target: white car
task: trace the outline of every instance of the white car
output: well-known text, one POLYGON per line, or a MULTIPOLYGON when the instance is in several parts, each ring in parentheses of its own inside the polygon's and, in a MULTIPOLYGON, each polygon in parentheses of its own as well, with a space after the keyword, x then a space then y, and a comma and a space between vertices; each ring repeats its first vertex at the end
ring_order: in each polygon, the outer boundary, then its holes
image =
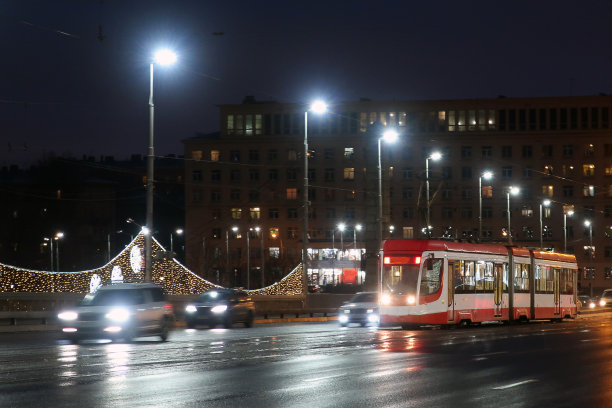
POLYGON ((166 341, 174 319, 172 304, 165 301, 162 288, 157 285, 146 283, 122 283, 98 288, 96 292, 87 294, 81 302, 74 308, 62 311, 58 316, 61 331, 65 338, 73 342, 77 342, 82 339, 121 339, 129 343, 134 337, 149 336, 159 336, 162 341, 166 341))
POLYGON ((341 326, 345 327, 352 323, 356 323, 365 326, 369 324, 374 325, 378 325, 379 321, 378 304, 378 292, 360 292, 340 307, 338 313, 338 321, 341 326))

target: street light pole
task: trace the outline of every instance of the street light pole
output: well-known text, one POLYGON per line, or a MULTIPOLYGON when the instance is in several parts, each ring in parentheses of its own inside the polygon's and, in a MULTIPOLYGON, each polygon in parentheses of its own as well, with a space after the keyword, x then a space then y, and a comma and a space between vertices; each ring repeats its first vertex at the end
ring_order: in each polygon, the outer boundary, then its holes
POLYGON ((353 229, 353 235, 354 249, 357 249, 356 240, 356 231, 360 231, 362 227, 360 224, 356 224, 354 228, 353 229))
POLYGON ((516 187, 510 186, 507 191, 507 210, 508 232, 507 230, 508 241, 509 245, 513 245, 512 241, 511 224, 510 202, 510 195, 513 194, 513 195, 517 194, 520 190, 516 187))
POLYGON ((176 60, 176 54, 168 50, 161 50, 155 53, 154 59, 150 64, 150 83, 149 106, 149 137, 148 142, 146 188, 147 192, 146 197, 146 225, 149 231, 145 236, 145 282, 152 282, 152 245, 153 223, 153 209, 154 169, 154 113, 153 92, 154 64, 167 65, 174 63, 176 60))
POLYGON ((57 242, 55 246, 56 252, 56 261, 57 271, 61 270, 60 269, 59 254, 59 240, 64 237, 64 233, 62 232, 57 232, 54 238, 57 242))
POLYGON ((478 241, 481 242, 482 238, 482 180, 484 177, 487 181, 488 180, 492 178, 493 173, 489 171, 485 171, 479 178, 479 232, 478 241))
POLYGON ((564 223, 563 227, 564 233, 564 253, 567 253, 567 215, 572 216, 574 212, 573 210, 566 210, 568 211, 564 211, 564 223))
POLYGON ((382 251, 383 229, 383 210, 382 187, 382 169, 381 146, 381 141, 384 139, 387 143, 392 143, 396 141, 398 137, 398 133, 395 130, 391 129, 385 131, 382 136, 377 139, 378 160, 378 164, 377 168, 378 172, 378 205, 377 236, 379 256, 379 270, 378 285, 380 294, 382 295, 383 281, 382 251))
POLYGON ((540 250, 544 249, 543 248, 543 207, 548 207, 550 204, 550 200, 546 199, 539 205, 539 214, 540 234, 540 250))
POLYGON ((260 235, 261 244, 260 242, 260 249, 262 262, 261 269, 262 277, 261 275, 262 288, 265 287, 265 277, 264 272, 265 262, 264 255, 265 257, 264 244, 263 229, 259 227, 255 227, 255 231, 260 235))
POLYGON ((247 289, 250 289, 250 233, 252 230, 250 227, 250 229, 246 231, 247 254, 247 289))
MULTIPOLYGON (((303 293, 307 293, 308 265, 308 237, 309 215, 309 194, 308 190, 309 186, 308 173, 308 156, 309 152, 308 147, 308 109, 306 109, 304 113, 304 147, 303 158, 304 162, 303 193, 303 220, 302 243, 302 287, 303 293)), ((323 113, 328 109, 325 103, 321 101, 316 101, 310 106, 310 110, 316 113, 323 113)))
POLYGON ((431 234, 430 223, 430 196, 429 173, 429 160, 431 159, 435 161, 439 160, 442 156, 439 152, 435 152, 426 158, 426 170, 425 174, 426 178, 426 228, 427 238, 430 238, 431 234))

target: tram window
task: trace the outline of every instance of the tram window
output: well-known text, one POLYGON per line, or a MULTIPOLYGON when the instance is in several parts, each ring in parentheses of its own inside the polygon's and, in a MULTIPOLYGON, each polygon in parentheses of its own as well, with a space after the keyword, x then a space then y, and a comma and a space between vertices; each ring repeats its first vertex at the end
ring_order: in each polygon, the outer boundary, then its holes
POLYGON ((520 264, 516 263, 518 264, 514 264, 514 291, 518 293, 521 292, 529 292, 529 276, 530 264, 520 264))
POLYGON ((536 265, 536 270, 535 277, 536 289, 535 287, 537 293, 553 293, 553 270, 550 266, 546 266, 536 265))
POLYGON ((476 282, 476 292, 484 293, 493 292, 493 264, 490 262, 481 262, 476 262, 475 284, 476 282))
POLYGON ((573 281, 574 271, 570 269, 562 268, 560 275, 560 294, 573 294, 574 290, 573 281))
POLYGON ((462 276, 462 286, 456 288, 456 293, 473 293, 475 289, 475 263, 472 261, 458 261, 455 263, 460 265, 460 272, 462 276))
POLYGON ((420 289, 420 296, 425 296, 437 293, 439 291, 440 287, 442 272, 442 259, 428 259, 429 262, 425 262, 421 278, 420 289))
POLYGON ((462 292, 463 290, 463 277, 461 272, 461 268, 460 261, 453 261, 449 260, 449 265, 453 264, 452 265, 453 271, 452 270, 453 276, 453 285, 455 292, 462 292))

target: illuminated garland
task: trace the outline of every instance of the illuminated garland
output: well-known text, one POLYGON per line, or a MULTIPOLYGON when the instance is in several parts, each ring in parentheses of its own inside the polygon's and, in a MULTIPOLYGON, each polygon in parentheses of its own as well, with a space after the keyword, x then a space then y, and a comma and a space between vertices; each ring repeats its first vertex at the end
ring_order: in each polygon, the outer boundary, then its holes
MULTIPOLYGON (((97 269, 75 272, 59 272, 39 271, 21 268, 0 263, 0 292, 52 292, 85 293, 90 291, 90 285, 107 285, 117 282, 142 282, 144 278, 144 259, 142 255, 144 248, 144 234, 140 233, 129 245, 114 258, 105 265, 97 269)), ((192 272, 175 259, 170 259, 164 256, 166 251, 153 237, 152 244, 152 281, 162 286, 166 294, 179 295, 199 294, 209 289, 221 287, 202 278, 192 272)), ((298 266, 288 275, 279 282, 264 288, 247 291, 251 294, 260 295, 293 295, 302 294, 301 271, 301 266, 298 266)))

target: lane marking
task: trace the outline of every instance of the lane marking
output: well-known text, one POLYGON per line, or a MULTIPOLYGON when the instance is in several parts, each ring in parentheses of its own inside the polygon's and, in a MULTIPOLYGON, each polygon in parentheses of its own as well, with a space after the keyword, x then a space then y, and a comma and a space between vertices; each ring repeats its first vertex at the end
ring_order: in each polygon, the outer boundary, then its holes
POLYGON ((526 380, 519 382, 493 388, 493 390, 503 390, 511 388, 530 383, 536 382, 539 380, 535 379, 528 379, 530 380, 526 380))

